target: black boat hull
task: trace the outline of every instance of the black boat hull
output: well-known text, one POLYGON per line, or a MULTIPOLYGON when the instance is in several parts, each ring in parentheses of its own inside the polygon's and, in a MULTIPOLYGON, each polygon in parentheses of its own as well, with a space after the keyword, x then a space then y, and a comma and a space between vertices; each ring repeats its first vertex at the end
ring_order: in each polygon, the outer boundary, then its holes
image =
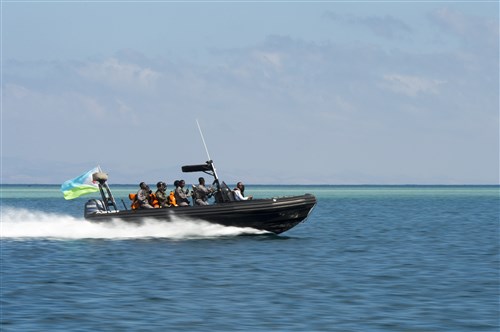
POLYGON ((306 219, 316 204, 316 198, 312 195, 306 194, 301 196, 285 197, 234 202, 220 203, 207 206, 177 207, 158 209, 124 210, 115 212, 102 211, 93 207, 90 200, 86 205, 85 214, 86 219, 93 222, 104 222, 119 219, 128 222, 140 223, 149 219, 168 222, 180 218, 190 220, 203 220, 207 222, 228 226, 241 227, 247 227, 279 234, 292 228, 306 219))

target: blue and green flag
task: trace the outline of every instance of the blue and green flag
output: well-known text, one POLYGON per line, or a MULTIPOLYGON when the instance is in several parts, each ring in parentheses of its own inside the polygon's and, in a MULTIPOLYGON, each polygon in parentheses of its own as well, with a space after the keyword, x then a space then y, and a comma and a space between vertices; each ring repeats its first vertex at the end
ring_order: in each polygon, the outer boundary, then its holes
POLYGON ((93 174, 99 172, 99 167, 95 167, 95 168, 76 178, 65 182, 61 186, 61 190, 66 200, 74 199, 83 195, 99 191, 99 189, 97 181, 93 181, 93 174))

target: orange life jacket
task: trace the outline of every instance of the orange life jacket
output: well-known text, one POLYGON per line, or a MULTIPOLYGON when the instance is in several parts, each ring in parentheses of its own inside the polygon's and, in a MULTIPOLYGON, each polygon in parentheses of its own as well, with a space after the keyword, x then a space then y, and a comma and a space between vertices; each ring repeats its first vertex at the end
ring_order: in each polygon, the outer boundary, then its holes
POLYGON ((134 210, 138 209, 140 208, 140 204, 138 200, 137 199, 137 194, 135 193, 130 193, 129 195, 129 199, 132 201, 131 205, 131 209, 134 210))
POLYGON ((159 208, 160 206, 155 194, 153 193, 152 193, 148 196, 148 200, 151 206, 153 206, 155 208, 159 208))
POLYGON ((174 206, 179 206, 176 203, 176 201, 175 196, 173 191, 171 191, 169 195, 169 205, 174 206))

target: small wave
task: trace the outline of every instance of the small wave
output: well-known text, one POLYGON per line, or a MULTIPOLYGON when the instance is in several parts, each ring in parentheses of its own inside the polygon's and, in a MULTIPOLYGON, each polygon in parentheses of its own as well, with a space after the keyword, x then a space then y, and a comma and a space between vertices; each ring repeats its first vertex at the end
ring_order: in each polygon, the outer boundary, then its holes
POLYGON ((210 223, 200 220, 188 220, 177 218, 169 222, 163 222, 152 220, 145 220, 140 225, 117 220, 101 223, 92 223, 80 218, 64 215, 18 209, 7 209, 2 211, 0 230, 1 238, 21 239, 26 238, 78 239, 129 239, 162 238, 178 240, 221 237, 258 234, 266 234, 267 232, 249 228, 228 227, 210 223))

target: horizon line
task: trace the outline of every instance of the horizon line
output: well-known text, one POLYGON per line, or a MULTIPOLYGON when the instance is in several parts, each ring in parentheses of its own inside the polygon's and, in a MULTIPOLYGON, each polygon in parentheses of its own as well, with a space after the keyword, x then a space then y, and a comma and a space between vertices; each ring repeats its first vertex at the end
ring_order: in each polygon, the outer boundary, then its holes
MULTIPOLYGON (((355 184, 356 183, 348 184, 321 184, 315 183, 305 184, 301 184, 273 183, 246 183, 247 186, 499 186, 500 188, 500 183, 483 184, 473 183, 456 183, 452 184, 436 183, 425 183, 421 184, 413 183, 400 184, 396 183, 381 183, 371 184, 367 183, 355 184)), ((52 183, 0 183, 0 186, 6 185, 13 186, 17 185, 20 186, 59 186, 62 184, 52 183)), ((131 186, 138 186, 134 183, 113 183, 110 185, 131 186)))

